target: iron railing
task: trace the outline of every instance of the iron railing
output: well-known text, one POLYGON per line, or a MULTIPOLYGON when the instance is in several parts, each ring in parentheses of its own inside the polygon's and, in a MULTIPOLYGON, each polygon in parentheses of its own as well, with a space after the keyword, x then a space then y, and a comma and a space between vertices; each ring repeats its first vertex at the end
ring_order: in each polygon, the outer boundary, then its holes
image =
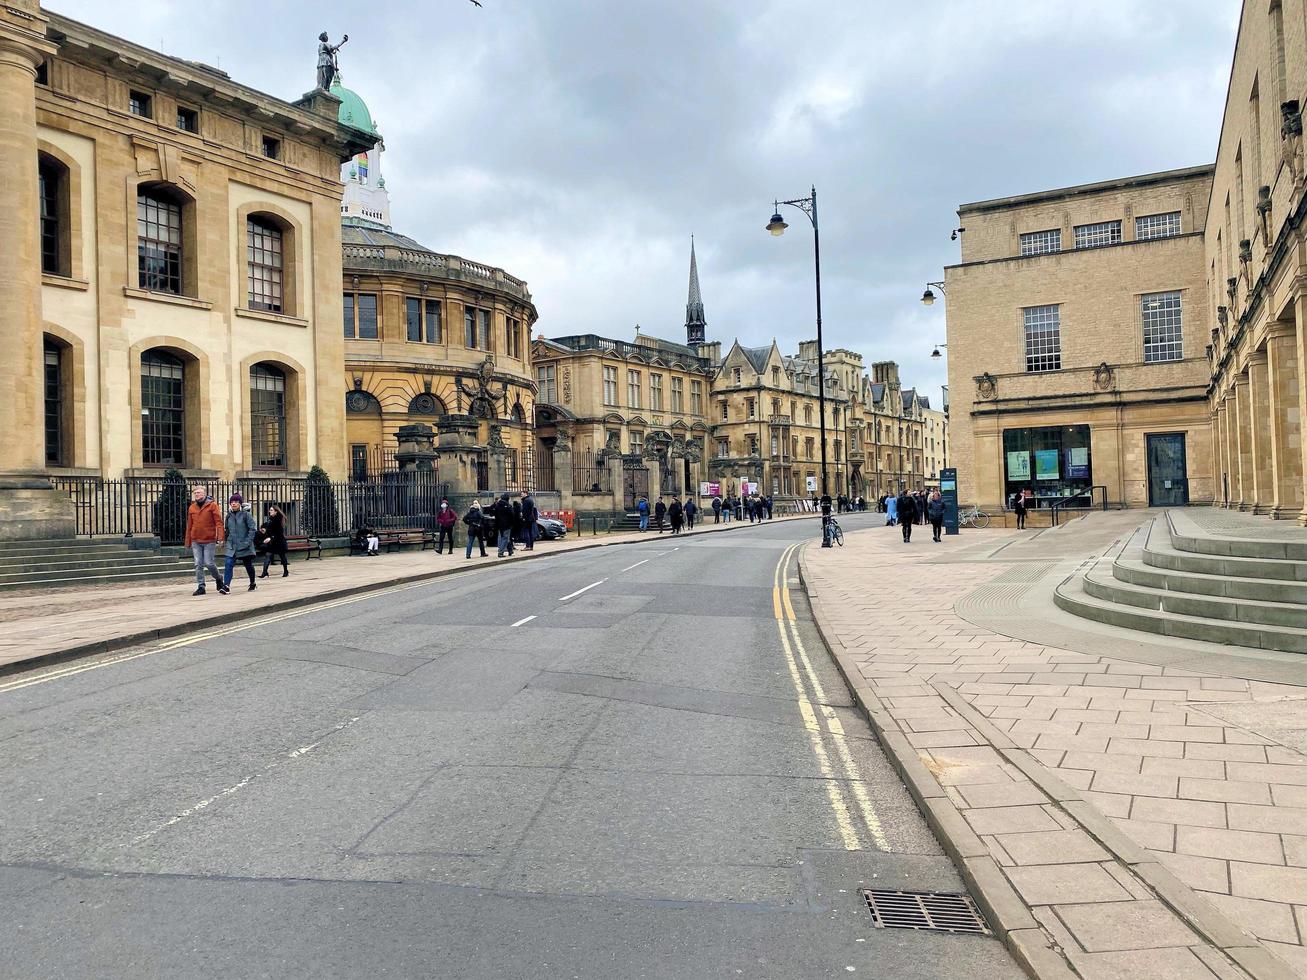
POLYGON ((182 544, 193 483, 202 482, 225 512, 231 494, 240 493, 258 521, 262 521, 269 505, 275 504, 283 511, 287 535, 339 536, 363 527, 418 527, 434 530, 440 502, 449 492, 435 471, 390 472, 366 480, 316 483, 283 477, 214 481, 190 481, 155 478, 102 479, 97 477, 55 477, 53 483, 68 493, 74 502, 78 536, 157 535, 165 545, 182 544))
POLYGON ((609 467, 597 458, 593 451, 572 454, 572 492, 594 492, 597 486, 599 492, 609 492, 609 467))
POLYGON ((1068 506, 1074 506, 1081 509, 1088 509, 1094 506, 1095 491, 1102 491, 1101 509, 1105 512, 1108 508, 1107 487, 1102 485, 1095 485, 1056 501, 1050 507, 1050 519, 1052 527, 1058 526, 1062 510, 1068 506))

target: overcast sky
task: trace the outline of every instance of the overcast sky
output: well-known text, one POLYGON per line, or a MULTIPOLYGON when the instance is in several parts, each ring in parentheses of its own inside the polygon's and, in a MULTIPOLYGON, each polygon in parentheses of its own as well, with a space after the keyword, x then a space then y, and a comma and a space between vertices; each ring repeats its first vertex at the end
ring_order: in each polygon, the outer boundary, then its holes
POLYGON ((630 340, 635 328, 682 342, 690 235, 695 235, 710 339, 763 346, 775 335, 785 353, 815 333, 811 235, 802 213, 789 209, 790 232, 776 240, 764 232, 774 197, 799 197, 816 183, 821 210, 825 344, 900 362, 904 381, 938 400, 946 369, 929 357, 932 342, 944 340, 944 305, 920 306, 920 291, 960 254, 949 236, 962 202, 1210 162, 1214 156, 1239 10, 1238 0, 792 0, 481 0, 389 0, 383 3, 269 0, 134 0, 128 18, 121 0, 54 0, 49 8, 170 54, 217 64, 245 84, 290 100, 313 87, 318 32, 351 36, 340 56, 343 79, 367 101, 386 140, 385 163, 395 228, 430 247, 501 267, 529 282, 546 336, 590 332, 630 340))

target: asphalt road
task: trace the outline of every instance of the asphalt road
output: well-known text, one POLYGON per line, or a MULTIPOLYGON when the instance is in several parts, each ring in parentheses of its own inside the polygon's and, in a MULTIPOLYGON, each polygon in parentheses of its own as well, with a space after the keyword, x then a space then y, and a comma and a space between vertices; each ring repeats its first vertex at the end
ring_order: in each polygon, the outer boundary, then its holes
MULTIPOLYGON (((1022 975, 995 939, 874 929, 859 887, 961 890, 959 879, 854 710, 803 603, 789 546, 815 531, 812 522, 792 522, 688 539, 652 535, 648 542, 487 569, 194 639, 0 679, 0 975, 8 977, 316 977, 603 978, 1014 977, 1022 975)), ((844 520, 853 529, 876 519, 870 514, 844 520)))

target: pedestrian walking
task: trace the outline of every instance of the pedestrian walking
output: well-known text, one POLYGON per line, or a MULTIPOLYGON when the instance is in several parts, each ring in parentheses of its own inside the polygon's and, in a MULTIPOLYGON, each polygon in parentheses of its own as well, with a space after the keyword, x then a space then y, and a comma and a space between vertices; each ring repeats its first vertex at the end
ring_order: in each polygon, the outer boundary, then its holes
POLYGON ((463 518, 463 522, 467 528, 466 559, 471 559, 474 542, 479 546, 481 558, 487 556, 485 545, 485 517, 479 500, 473 499, 468 511, 463 518))
POLYGON ((910 543, 913 524, 916 518, 916 505, 915 496, 904 489, 897 499, 897 516, 904 543, 910 543))
POLYGON ((195 485, 192 494, 192 502, 187 509, 187 517, 183 543, 192 550, 195 566, 196 589, 193 596, 202 596, 206 594, 205 583, 205 572, 212 574, 219 592, 223 591, 223 580, 216 566, 216 550, 224 535, 224 522, 220 508, 208 495, 206 486, 195 485))
POLYGON ((504 492, 493 506, 493 514, 497 534, 498 554, 500 558, 513 554, 513 546, 514 512, 508 493, 504 492))
POLYGON ((1014 504, 1013 508, 1017 519, 1017 529, 1025 529, 1027 510, 1026 499, 1023 492, 1018 492, 1015 496, 1014 504))
POLYGON ((692 498, 688 498, 685 503, 683 508, 686 520, 687 530, 693 530, 698 510, 698 506, 692 498))
POLYGON ((743 500, 743 507, 745 516, 751 524, 755 521, 755 508, 752 496, 746 495, 743 500))
POLYGON ((941 534, 944 518, 945 506, 941 493, 937 490, 931 495, 927 505, 927 515, 932 526, 933 534, 933 539, 936 543, 941 541, 941 534))
POLYGON ((660 535, 663 531, 666 518, 667 508, 661 497, 657 502, 654 509, 654 517, 660 535))
POLYGON ((523 494, 521 503, 522 539, 526 551, 532 551, 536 534, 538 511, 532 495, 529 491, 523 494))
POLYGON ((884 505, 886 516, 886 526, 893 526, 897 523, 898 517, 898 498, 887 494, 884 505))
POLYGON ((265 560, 260 578, 268 578, 270 566, 274 558, 279 558, 283 571, 282 577, 287 577, 289 573, 287 543, 285 533, 285 521, 283 513, 275 504, 269 504, 264 525, 258 529, 259 540, 264 550, 265 560))
POLYGON ((733 497, 728 493, 723 500, 722 511, 722 520, 725 525, 731 523, 734 507, 733 497))
POLYGON ((684 516, 683 506, 679 500, 674 498, 668 510, 668 517, 670 524, 672 534, 677 535, 681 533, 684 516))
POLYGON ((243 496, 239 493, 233 493, 229 499, 229 510, 225 517, 224 531, 226 544, 226 557, 221 594, 228 594, 236 562, 240 562, 246 571, 249 579, 248 591, 254 591, 256 587, 254 564, 255 544, 258 529, 251 515, 244 507, 243 496))
POLYGON ((711 506, 714 514, 714 524, 721 524, 722 514, 722 498, 716 494, 713 498, 711 506))
POLYGON ((446 499, 442 499, 437 516, 438 534, 437 555, 444 553, 444 546, 447 540, 449 547, 449 555, 454 553, 454 530, 457 520, 457 515, 446 499))
POLYGON ((650 507, 647 497, 643 496, 638 500, 636 508, 639 515, 639 530, 643 532, 648 530, 650 514, 650 507))

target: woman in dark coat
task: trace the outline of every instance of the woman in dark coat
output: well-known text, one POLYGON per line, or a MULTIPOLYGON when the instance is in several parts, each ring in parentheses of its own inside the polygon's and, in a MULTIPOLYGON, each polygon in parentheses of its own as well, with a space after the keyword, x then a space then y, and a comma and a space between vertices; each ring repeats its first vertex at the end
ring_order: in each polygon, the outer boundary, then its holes
POLYGON ((274 558, 279 558, 283 571, 283 577, 287 577, 289 573, 284 515, 276 505, 269 505, 264 524, 258 531, 259 540, 265 554, 265 561, 260 578, 268 577, 270 566, 274 558))
POLYGON ((941 494, 937 489, 931 495, 926 505, 926 514, 932 526, 933 534, 933 541, 940 542, 945 512, 945 505, 941 494))
POLYGON ((668 510, 668 516, 670 521, 672 534, 675 535, 681 532, 683 520, 683 507, 678 498, 673 500, 668 510))

